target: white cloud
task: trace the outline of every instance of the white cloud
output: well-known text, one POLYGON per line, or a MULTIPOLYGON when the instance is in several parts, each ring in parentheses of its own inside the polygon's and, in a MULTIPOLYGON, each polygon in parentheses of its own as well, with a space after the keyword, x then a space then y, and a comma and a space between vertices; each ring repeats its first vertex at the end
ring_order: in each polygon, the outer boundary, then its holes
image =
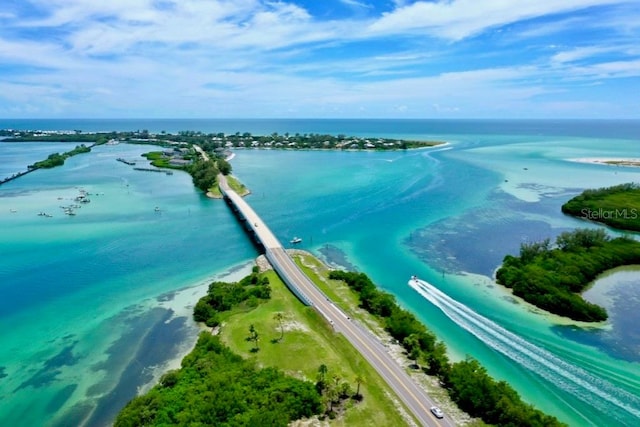
POLYGON ((371 9, 372 7, 371 5, 362 1, 352 0, 338 0, 342 3, 350 7, 352 7, 364 9, 371 9))
POLYGON ((537 23, 524 30, 519 31, 516 35, 517 39, 530 38, 536 38, 556 34, 561 32, 578 28, 583 28, 586 26, 594 24, 586 17, 575 17, 574 16, 566 18, 543 23, 535 22, 537 23))
MULTIPOLYGON (((303 8, 290 2, 250 0, 186 0, 160 3, 156 0, 114 0, 107 2, 87 2, 83 0, 38 0, 38 8, 50 14, 11 20, 10 27, 0 30, 0 63, 10 65, 19 71, 0 73, 0 111, 19 111, 18 105, 40 106, 43 116, 54 114, 108 116, 156 116, 283 117, 293 114, 309 117, 315 115, 419 117, 430 114, 512 114, 518 106, 535 104, 535 98, 559 90, 571 91, 569 85, 585 87, 594 81, 605 82, 618 77, 638 77, 638 49, 628 41, 638 39, 631 34, 625 43, 603 40, 596 46, 572 47, 571 40, 559 38, 556 46, 570 46, 561 51, 555 46, 551 58, 547 47, 536 51, 536 55, 505 61, 504 51, 496 48, 469 52, 465 37, 519 20, 607 3, 615 0, 565 0, 561 5, 529 0, 515 2, 504 0, 425 2, 394 1, 398 8, 378 18, 322 21, 303 8), (41 40, 19 39, 20 30, 42 34, 41 40), (408 43, 397 42, 403 36, 413 34, 408 43)), ((537 34, 554 34, 569 30, 578 18, 570 17, 548 24, 537 34)), ((533 29, 518 36, 536 38, 533 29)))
POLYGON ((441 37, 453 40, 458 40, 471 36, 487 29, 542 16, 562 13, 594 6, 628 2, 632 0, 568 0, 558 1, 520 0, 516 2, 509 0, 453 0, 449 1, 427 2, 421 1, 398 8, 392 12, 386 13, 378 20, 370 25, 369 32, 376 34, 394 34, 410 32, 424 31, 435 37, 441 37))
POLYGON ((588 47, 582 47, 560 52, 552 56, 551 61, 555 63, 562 63, 575 62, 580 60, 589 58, 605 53, 609 53, 614 52, 619 49, 615 47, 608 47, 590 46, 588 47))
POLYGON ((66 26, 74 28, 68 40, 76 51, 92 54, 122 53, 141 43, 151 44, 157 43, 175 46, 186 43, 205 44, 211 48, 229 49, 243 47, 270 49, 335 37, 331 32, 327 32, 324 25, 313 24, 309 15, 304 9, 293 4, 281 2, 261 2, 256 0, 208 1, 185 0, 174 4, 172 8, 154 8, 151 0, 115 0, 107 2, 86 2, 82 0, 54 0, 42 4, 43 10, 52 10, 51 15, 43 19, 27 20, 19 25, 31 27, 47 27, 66 26))
POLYGON ((591 79, 616 78, 631 77, 640 77, 640 59, 635 60, 621 61, 615 61, 592 64, 588 66, 580 67, 576 67, 572 69, 573 74, 588 77, 591 79))

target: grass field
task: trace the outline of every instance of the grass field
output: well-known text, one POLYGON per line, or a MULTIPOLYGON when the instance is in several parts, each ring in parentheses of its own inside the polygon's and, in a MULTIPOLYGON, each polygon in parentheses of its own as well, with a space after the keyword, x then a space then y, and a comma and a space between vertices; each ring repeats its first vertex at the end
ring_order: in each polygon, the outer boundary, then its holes
MULTIPOLYGON (((244 196, 250 193, 246 186, 243 184, 236 178, 231 175, 226 175, 227 181, 231 189, 233 190, 241 196, 244 196)), ((222 194, 218 186, 217 182, 217 183, 208 190, 208 194, 212 197, 217 198, 222 198, 222 194)))
MULTIPOLYGON (((251 311, 233 312, 224 318, 220 333, 222 339, 234 352, 248 358, 254 358, 260 365, 276 367, 294 376, 316 382, 318 369, 323 364, 328 366, 328 378, 338 377, 343 381, 349 382, 355 391, 356 385, 355 377, 360 376, 363 380, 360 391, 364 398, 360 403, 349 402, 346 412, 330 422, 331 426, 385 426, 394 427, 412 424, 400 403, 384 382, 359 353, 316 312, 311 308, 303 305, 287 288, 273 271, 267 272, 272 289, 272 298, 251 311), (247 341, 250 324, 254 326, 260 337, 258 352, 252 352, 253 343, 247 341), (284 316, 281 323, 275 317, 276 312, 284 316), (284 331, 281 340, 281 324, 284 331)), ((347 303, 339 303, 343 307, 356 303, 353 296, 336 291, 336 295, 326 293, 337 302, 346 299, 347 303)), ((308 256, 303 262, 307 264, 318 261, 308 256)))

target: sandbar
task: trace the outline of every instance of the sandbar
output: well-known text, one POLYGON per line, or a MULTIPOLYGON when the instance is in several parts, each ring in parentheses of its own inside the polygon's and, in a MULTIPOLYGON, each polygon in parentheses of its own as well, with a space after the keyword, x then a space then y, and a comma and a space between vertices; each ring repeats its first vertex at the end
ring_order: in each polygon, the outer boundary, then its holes
POLYGON ((566 160, 576 162, 582 163, 599 164, 613 166, 619 166, 640 167, 640 158, 575 158, 566 160))

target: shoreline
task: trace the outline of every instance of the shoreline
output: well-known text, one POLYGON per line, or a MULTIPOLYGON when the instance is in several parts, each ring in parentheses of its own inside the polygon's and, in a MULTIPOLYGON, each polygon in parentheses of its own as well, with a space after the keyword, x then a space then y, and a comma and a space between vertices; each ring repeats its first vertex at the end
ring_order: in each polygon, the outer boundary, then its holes
POLYGON ((180 368, 182 360, 192 351, 200 332, 209 329, 205 325, 197 323, 193 319, 193 308, 200 297, 206 294, 209 284, 216 281, 238 281, 251 272, 251 268, 256 262, 255 258, 250 261, 229 267, 226 271, 219 272, 202 281, 188 285, 175 291, 170 299, 166 301, 155 300, 158 302, 149 306, 163 308, 173 312, 171 319, 182 317, 188 317, 190 325, 189 329, 193 328, 197 333, 193 335, 187 334, 179 345, 180 349, 173 357, 166 359, 164 363, 155 366, 151 368, 153 378, 149 381, 138 386, 137 396, 144 393, 157 384, 162 375, 172 370, 180 368))
POLYGON ((638 167, 640 167, 640 158, 608 158, 595 157, 591 158, 575 158, 565 159, 568 161, 579 163, 592 164, 596 164, 608 166, 638 167))

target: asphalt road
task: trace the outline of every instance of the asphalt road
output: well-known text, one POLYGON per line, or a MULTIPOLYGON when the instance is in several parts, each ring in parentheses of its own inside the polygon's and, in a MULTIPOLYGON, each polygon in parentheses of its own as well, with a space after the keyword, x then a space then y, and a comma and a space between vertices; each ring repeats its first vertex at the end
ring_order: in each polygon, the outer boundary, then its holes
POLYGON ((453 421, 445 415, 445 419, 438 419, 431 413, 430 408, 436 405, 423 389, 417 385, 399 364, 388 352, 387 348, 373 335, 364 327, 349 317, 341 310, 301 271, 266 225, 242 197, 229 188, 225 180, 219 183, 222 191, 236 206, 242 213, 248 224, 265 246, 267 258, 284 281, 298 292, 301 299, 316 309, 338 332, 342 333, 373 367, 394 391, 406 407, 423 426, 454 426, 453 421))

